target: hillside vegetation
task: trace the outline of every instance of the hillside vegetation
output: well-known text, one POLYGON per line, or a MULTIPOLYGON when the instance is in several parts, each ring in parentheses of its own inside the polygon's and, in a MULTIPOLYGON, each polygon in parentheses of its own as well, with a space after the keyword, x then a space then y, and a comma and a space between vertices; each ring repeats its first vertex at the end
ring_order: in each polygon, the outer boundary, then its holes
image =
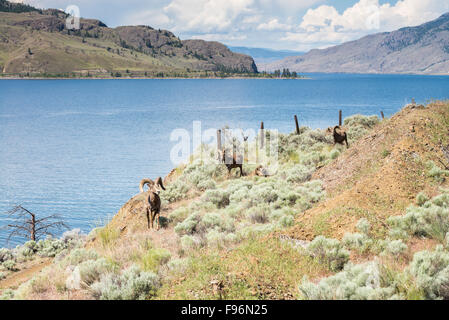
POLYGON ((157 30, 147 26, 125 26, 114 28, 109 28, 99 20, 89 19, 81 19, 79 30, 69 30, 66 26, 67 15, 63 12, 55 9, 39 10, 26 6, 12 4, 3 0, 0 4, 0 68, 2 76, 54 76, 65 77, 82 76, 115 77, 136 76, 147 77, 211 75, 240 74, 251 76, 257 74, 257 67, 250 56, 232 52, 221 43, 198 40, 181 40, 168 30, 157 30))
MULTIPOLYGON (((256 166, 244 165, 245 176, 227 175, 226 167, 213 161, 216 155, 213 146, 201 145, 202 159, 199 150, 187 164, 174 169, 164 180, 167 190, 161 193, 163 200, 161 223, 164 227, 160 231, 147 230, 142 194, 136 195, 126 203, 106 226, 95 229, 87 236, 74 232, 67 233, 61 238, 27 243, 14 249, 0 251, 2 298, 7 299, 431 299, 449 298, 449 160, 442 148, 449 145, 449 102, 432 102, 426 106, 409 105, 390 119, 381 120, 376 116, 355 115, 345 119, 344 125, 348 133, 350 148, 333 144, 333 139, 324 130, 301 127, 299 133, 281 134, 279 138, 279 166, 272 176, 263 177, 252 174, 256 166), (51 259, 52 263, 33 275, 31 279, 19 281, 15 275, 44 259, 51 259)), ((267 155, 266 169, 270 171, 275 160, 272 155, 267 155)), ((243 148, 252 148, 255 142, 251 142, 243 148)))

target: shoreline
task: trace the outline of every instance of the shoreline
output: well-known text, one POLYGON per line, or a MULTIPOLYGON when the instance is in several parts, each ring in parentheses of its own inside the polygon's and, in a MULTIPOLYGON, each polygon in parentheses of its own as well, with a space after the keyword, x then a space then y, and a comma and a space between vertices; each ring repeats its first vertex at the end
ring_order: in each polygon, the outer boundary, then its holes
POLYGON ((0 80, 311 80, 311 77, 291 78, 278 78, 256 77, 226 77, 222 78, 218 77, 197 77, 193 78, 187 77, 137 77, 133 78, 107 77, 103 78, 89 77, 0 77, 0 80))

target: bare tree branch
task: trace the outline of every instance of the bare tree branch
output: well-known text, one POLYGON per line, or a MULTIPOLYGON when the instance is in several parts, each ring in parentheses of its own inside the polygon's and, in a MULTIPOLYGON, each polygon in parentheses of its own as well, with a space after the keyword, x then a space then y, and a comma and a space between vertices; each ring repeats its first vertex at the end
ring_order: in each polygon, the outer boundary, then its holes
POLYGON ((64 223, 59 215, 53 214, 36 220, 36 215, 32 212, 20 205, 16 205, 6 213, 14 222, 1 229, 5 228, 10 230, 7 240, 8 243, 13 236, 28 238, 32 240, 38 240, 41 236, 48 235, 54 236, 53 231, 58 231, 65 228, 68 229, 70 228, 64 223))

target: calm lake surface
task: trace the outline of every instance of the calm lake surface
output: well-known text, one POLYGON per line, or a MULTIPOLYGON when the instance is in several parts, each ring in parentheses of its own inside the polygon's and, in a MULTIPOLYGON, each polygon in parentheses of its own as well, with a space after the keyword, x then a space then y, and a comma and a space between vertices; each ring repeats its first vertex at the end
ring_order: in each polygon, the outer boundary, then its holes
MULTIPOLYGON (((449 99, 449 77, 396 75, 310 75, 312 80, 50 80, 0 80, 0 213, 4 213, 17 203, 38 214, 47 215, 56 213, 62 215, 71 228, 80 228, 86 232, 113 216, 127 200, 138 192, 138 182, 145 177, 165 176, 174 166, 170 161, 170 150, 177 143, 169 141, 172 130, 182 128, 192 131, 192 121, 201 120, 203 130, 225 126, 257 129, 263 120, 267 129, 277 129, 281 132, 294 131, 293 115, 297 113, 301 126, 326 127, 338 123, 338 110, 342 108, 344 117, 357 113, 368 115, 384 112, 387 117, 398 111, 413 98, 420 104, 433 99, 449 99)), ((5 232, 0 230, 0 247, 5 245, 5 232)), ((8 222, 0 214, 0 227, 8 222)), ((8 246, 17 244, 21 239, 17 239, 8 246)))

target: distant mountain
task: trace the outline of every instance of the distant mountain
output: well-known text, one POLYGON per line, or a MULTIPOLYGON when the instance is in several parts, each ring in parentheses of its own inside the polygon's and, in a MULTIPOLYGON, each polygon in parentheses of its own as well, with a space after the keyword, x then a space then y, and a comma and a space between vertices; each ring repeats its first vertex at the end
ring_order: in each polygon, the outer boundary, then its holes
POLYGON ((262 64, 273 62, 288 57, 295 56, 299 56, 305 53, 297 51, 289 50, 276 50, 263 48, 241 47, 229 47, 230 50, 234 52, 248 55, 253 57, 257 65, 262 64))
POLYGON ((299 72, 356 73, 389 73, 440 74, 449 75, 449 12, 435 20, 415 27, 407 27, 391 32, 369 35, 359 40, 349 42, 322 50, 315 49, 302 56, 291 57, 260 67, 260 69, 269 71, 286 68, 299 72))
POLYGON ((0 74, 19 74, 46 74, 77 73, 98 74, 128 73, 141 74, 181 74, 198 71, 237 73, 257 73, 257 68, 252 57, 230 51, 226 46, 220 43, 200 40, 181 40, 170 31, 153 29, 147 26, 128 26, 109 28, 99 20, 89 19, 81 19, 80 30, 67 30, 66 25, 67 14, 59 10, 53 9, 42 10, 31 7, 0 0, 0 74))

